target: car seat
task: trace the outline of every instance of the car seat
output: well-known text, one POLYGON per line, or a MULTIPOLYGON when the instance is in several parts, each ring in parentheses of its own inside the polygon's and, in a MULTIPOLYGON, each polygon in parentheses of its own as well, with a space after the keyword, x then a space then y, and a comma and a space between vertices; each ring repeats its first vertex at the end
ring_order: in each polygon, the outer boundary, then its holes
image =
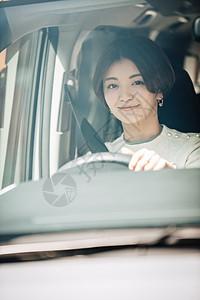
POLYGON ((194 88, 192 81, 189 75, 185 70, 181 69, 175 69, 175 82, 173 87, 169 95, 164 99, 164 103, 163 107, 159 107, 158 114, 160 123, 165 125, 171 128, 178 130, 182 132, 200 132, 200 108, 194 88))

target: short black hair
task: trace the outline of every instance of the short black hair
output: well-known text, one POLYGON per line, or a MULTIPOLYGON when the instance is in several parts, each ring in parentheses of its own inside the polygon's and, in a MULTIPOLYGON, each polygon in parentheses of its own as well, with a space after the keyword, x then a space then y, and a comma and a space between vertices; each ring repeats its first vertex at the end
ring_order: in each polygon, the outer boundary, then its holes
POLYGON ((96 96, 99 98, 106 108, 108 108, 104 97, 103 86, 103 80, 109 68, 114 62, 119 61, 123 59, 129 59, 136 65, 142 76, 145 84, 148 90, 153 93, 162 93, 164 98, 168 94, 172 87, 174 83, 175 79, 174 71, 167 57, 161 48, 154 42, 148 38, 140 36, 133 36, 128 38, 120 38, 113 41, 106 49, 101 56, 97 64, 93 79, 93 86, 96 96))

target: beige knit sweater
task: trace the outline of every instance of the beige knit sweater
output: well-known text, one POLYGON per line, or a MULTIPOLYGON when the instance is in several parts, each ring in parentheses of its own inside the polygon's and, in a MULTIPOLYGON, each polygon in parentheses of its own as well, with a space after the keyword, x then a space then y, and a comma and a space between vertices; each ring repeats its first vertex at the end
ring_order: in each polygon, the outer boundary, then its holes
POLYGON ((173 129, 171 129, 162 124, 163 128, 160 134, 156 137, 150 140, 137 143, 128 143, 124 138, 123 134, 113 142, 107 142, 106 145, 110 153, 111 152, 116 152, 120 153, 123 146, 135 152, 143 148, 153 150, 159 154, 163 158, 170 162, 175 163, 177 168, 200 168, 200 134, 194 133, 183 133, 173 129))

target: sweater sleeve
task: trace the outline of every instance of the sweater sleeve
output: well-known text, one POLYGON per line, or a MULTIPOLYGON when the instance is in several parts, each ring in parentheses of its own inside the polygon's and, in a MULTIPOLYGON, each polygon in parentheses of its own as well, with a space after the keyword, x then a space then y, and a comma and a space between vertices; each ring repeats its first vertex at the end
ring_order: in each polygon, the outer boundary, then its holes
POLYGON ((195 137, 195 138, 192 144, 191 144, 189 153, 186 160, 184 168, 200 168, 200 138, 197 134, 198 137, 195 137))

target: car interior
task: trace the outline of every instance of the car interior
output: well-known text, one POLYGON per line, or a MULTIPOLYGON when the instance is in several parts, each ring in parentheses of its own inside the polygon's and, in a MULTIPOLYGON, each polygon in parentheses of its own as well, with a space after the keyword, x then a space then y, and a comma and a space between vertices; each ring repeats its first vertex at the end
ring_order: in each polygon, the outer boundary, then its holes
POLYGON ((2 26, 6 27, 1 32, 1 49, 4 56, 4 66, 1 72, 1 93, 2 97, 1 108, 0 180, 2 189, 12 184, 52 175, 63 165, 75 158, 83 155, 90 150, 79 127, 71 105, 65 95, 65 86, 70 92, 71 100, 84 118, 91 124, 98 135, 104 142, 113 140, 120 135, 122 130, 120 122, 104 108, 95 95, 92 86, 92 80, 95 66, 102 51, 114 38, 122 36, 141 35, 149 37, 158 43, 168 56, 175 70, 176 76, 176 81, 172 90, 159 114, 160 123, 184 132, 200 132, 199 103, 199 46, 197 28, 200 7, 198 1, 173 1, 169 2, 153 1, 110 1, 105 2, 93 1, 75 1, 74 5, 68 6, 65 1, 45 2, 27 6, 2 3, 1 14, 2 26), (21 22, 15 17, 20 14, 21 22))

